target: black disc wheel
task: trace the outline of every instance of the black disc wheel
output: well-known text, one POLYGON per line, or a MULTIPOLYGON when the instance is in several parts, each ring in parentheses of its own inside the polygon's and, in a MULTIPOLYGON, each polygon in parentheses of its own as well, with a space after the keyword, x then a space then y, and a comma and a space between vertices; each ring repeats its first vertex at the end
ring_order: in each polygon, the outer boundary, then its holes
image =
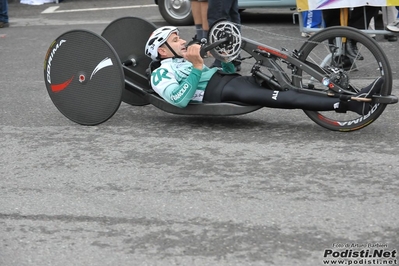
POLYGON ((127 62, 124 70, 125 78, 131 82, 127 83, 123 92, 122 101, 132 105, 136 105, 139 106, 149 104, 149 102, 143 98, 142 94, 134 90, 129 84, 135 84, 141 88, 145 88, 149 86, 148 78, 146 72, 149 66, 151 59, 145 55, 145 46, 148 39, 156 27, 153 23, 147 21, 147 20, 135 17, 123 17, 112 22, 106 27, 102 33, 102 35, 112 46, 118 55, 120 60, 122 63, 127 62))
MULTIPOLYGON (((390 95, 392 88, 392 74, 390 65, 388 59, 382 49, 371 37, 356 29, 348 27, 330 27, 315 34, 302 46, 299 52, 299 59, 310 65, 317 66, 332 80, 350 93, 355 93, 370 84, 379 77, 383 77, 385 81, 380 93, 382 95, 390 95)), ((354 112, 338 113, 334 111, 325 112, 311 111, 304 111, 309 118, 319 125, 331 130, 338 131, 352 131, 360 129, 370 124, 374 121, 381 115, 387 104, 375 103, 370 105, 370 110, 362 116, 354 112)), ((316 90, 329 91, 327 87, 304 71, 298 69, 294 72, 293 79, 294 86, 309 88, 316 90)))
POLYGON ((113 116, 120 106, 124 84, 124 77, 122 67, 118 56, 110 44, 102 37, 92 32, 84 30, 72 30, 61 35, 51 44, 47 52, 44 63, 44 77, 47 90, 51 99, 57 108, 64 116, 77 123, 84 125, 96 125, 104 122, 113 116))

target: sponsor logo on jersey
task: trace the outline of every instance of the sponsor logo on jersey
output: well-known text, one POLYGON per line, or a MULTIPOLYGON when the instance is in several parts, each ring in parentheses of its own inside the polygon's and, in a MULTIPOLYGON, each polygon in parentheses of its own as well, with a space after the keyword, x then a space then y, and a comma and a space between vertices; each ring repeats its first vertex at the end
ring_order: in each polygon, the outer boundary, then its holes
POLYGON ((185 98, 183 97, 187 94, 191 87, 191 85, 187 83, 184 83, 182 87, 181 87, 179 91, 178 91, 174 94, 172 94, 171 99, 171 100, 175 102, 179 102, 181 98, 185 98))
POLYGON ((162 80, 163 79, 171 79, 171 78, 167 76, 168 72, 168 70, 164 68, 158 68, 157 70, 153 72, 152 77, 152 81, 153 85, 157 86, 162 80))

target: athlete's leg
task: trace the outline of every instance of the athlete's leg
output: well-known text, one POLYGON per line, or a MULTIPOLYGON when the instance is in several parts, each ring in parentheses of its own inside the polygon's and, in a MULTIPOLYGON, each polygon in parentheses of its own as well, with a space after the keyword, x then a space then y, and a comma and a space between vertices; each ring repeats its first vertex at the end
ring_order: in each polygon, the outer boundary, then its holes
POLYGON ((203 24, 201 6, 201 2, 200 2, 197 0, 191 0, 191 10, 194 22, 196 33, 196 37, 194 37, 198 40, 201 40, 203 37, 203 24))
POLYGON ((305 94, 290 90, 285 91, 271 90, 263 87, 258 84, 253 77, 247 76, 240 76, 229 82, 224 88, 222 94, 222 101, 236 101, 253 105, 257 105, 274 108, 293 109, 297 108, 302 109, 318 111, 326 111, 334 109, 334 105, 337 101, 337 99, 327 97, 323 97, 305 94))
POLYGON ((207 19, 208 7, 208 1, 206 0, 202 0, 201 2, 200 0, 201 6, 201 10, 202 24, 203 34, 202 38, 207 38, 209 29, 208 18, 207 19))
MULTIPOLYGON (((314 111, 327 111, 336 110, 342 112, 348 110, 362 114, 369 106, 369 104, 356 101, 349 101, 345 106, 341 105, 340 100, 336 98, 324 96, 313 95, 302 93, 292 90, 282 91, 266 89, 258 84, 253 77, 243 76, 235 78, 225 85, 222 94, 221 102, 239 102, 252 105, 258 105, 266 107, 288 109, 300 109, 314 111)), ((379 92, 383 83, 383 79, 379 78, 371 84, 359 92, 356 96, 363 97, 368 97, 379 92)))

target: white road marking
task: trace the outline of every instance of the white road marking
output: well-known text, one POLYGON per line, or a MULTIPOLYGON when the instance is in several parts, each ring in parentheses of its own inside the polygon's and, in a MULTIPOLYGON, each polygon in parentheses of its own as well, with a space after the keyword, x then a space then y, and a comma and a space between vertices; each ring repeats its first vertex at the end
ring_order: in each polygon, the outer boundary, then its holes
POLYGON ((56 13, 54 11, 60 7, 58 6, 53 6, 51 7, 50 7, 43 11, 42 14, 51 13, 56 13))
POLYGON ((61 13, 81 12, 94 11, 108 10, 125 9, 145 8, 146 7, 155 7, 158 5, 154 4, 150 4, 152 5, 144 5, 126 6, 114 7, 94 8, 78 9, 62 10, 56 11, 59 7, 60 6, 56 6, 50 7, 43 11, 42 14, 61 13))

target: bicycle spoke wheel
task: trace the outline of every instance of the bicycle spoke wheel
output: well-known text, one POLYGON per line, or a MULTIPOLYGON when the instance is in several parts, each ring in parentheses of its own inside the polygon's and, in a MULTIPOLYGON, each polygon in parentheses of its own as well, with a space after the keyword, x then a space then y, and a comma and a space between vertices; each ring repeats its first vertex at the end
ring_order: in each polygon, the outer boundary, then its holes
MULTIPOLYGON (((360 31, 356 29, 348 27, 332 27, 321 31, 311 37, 301 48, 299 54, 299 59, 311 65, 319 67, 332 80, 350 93, 351 92, 355 93, 370 84, 379 77, 384 77, 385 81, 382 89, 380 95, 390 95, 392 88, 392 74, 388 59, 378 44, 372 39, 360 31)), ((381 115, 387 104, 372 104, 369 112, 363 115, 348 111, 347 113, 338 113, 334 111, 323 112, 303 110, 307 116, 319 125, 331 130, 340 131, 352 131, 360 129, 370 124, 374 121, 381 115)), ((293 85, 300 87, 311 88, 315 90, 328 91, 327 87, 307 73, 298 68, 293 77, 293 85)))

